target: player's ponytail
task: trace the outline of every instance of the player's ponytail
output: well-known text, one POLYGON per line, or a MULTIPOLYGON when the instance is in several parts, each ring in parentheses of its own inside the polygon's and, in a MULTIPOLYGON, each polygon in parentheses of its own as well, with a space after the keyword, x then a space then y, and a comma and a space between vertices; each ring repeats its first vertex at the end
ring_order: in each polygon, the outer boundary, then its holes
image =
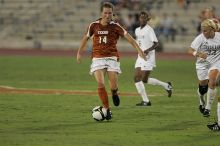
POLYGON ((211 27, 214 31, 218 31, 220 28, 219 24, 214 22, 212 19, 207 19, 205 20, 201 23, 201 27, 211 27))

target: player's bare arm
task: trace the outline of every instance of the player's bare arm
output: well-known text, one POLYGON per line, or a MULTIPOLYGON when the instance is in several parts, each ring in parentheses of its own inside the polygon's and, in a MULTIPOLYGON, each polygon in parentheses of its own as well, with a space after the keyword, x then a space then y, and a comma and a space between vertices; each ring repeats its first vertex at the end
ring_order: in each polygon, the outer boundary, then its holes
POLYGON ((155 50, 159 47, 159 43, 157 42, 153 42, 152 48, 151 46, 148 50, 147 48, 144 52, 146 56, 150 51, 155 50))
POLYGON ((201 52, 194 50, 196 49, 190 48, 188 49, 188 53, 194 55, 192 56, 199 57, 205 59, 207 58, 207 54, 205 52, 201 52))
POLYGON ((83 38, 82 38, 80 46, 77 52, 77 63, 80 63, 81 61, 81 55, 83 51, 84 50, 86 45, 89 38, 88 38, 85 34, 83 38))
POLYGON ((124 36, 128 41, 137 51, 140 56, 145 60, 146 60, 146 56, 139 46, 133 38, 129 33, 126 33, 124 36))

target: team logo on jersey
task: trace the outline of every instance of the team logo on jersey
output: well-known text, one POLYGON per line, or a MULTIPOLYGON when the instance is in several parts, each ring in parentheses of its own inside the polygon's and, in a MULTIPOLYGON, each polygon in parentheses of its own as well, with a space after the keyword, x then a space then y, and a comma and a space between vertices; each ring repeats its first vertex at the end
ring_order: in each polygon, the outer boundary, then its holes
POLYGON ((98 31, 98 34, 103 34, 107 35, 108 33, 108 31, 98 31))
POLYGON ((204 51, 209 55, 216 55, 219 50, 220 52, 220 45, 212 45, 207 43, 209 42, 204 42, 200 48, 202 48, 200 49, 204 51))
POLYGON ((204 42, 200 44, 199 49, 201 51, 206 51, 207 50, 208 42, 204 42))
POLYGON ((204 48, 206 49, 204 50, 217 50, 215 51, 220 50, 220 45, 212 45, 207 43, 209 42, 205 42, 202 46, 204 48))

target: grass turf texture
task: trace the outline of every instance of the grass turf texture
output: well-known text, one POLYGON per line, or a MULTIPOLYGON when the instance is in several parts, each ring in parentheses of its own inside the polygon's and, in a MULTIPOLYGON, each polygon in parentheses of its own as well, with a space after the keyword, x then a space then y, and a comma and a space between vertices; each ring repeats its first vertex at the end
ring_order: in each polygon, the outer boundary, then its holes
MULTIPOLYGON (((113 106, 111 98, 109 98, 113 114, 113 119, 109 122, 97 122, 92 119, 91 115, 91 111, 93 107, 100 104, 98 97, 93 95, 89 96, 69 95, 42 95, 20 94, 0 94, 0 146, 12 146, 16 145, 27 146, 93 146, 101 145, 114 146, 141 146, 145 145, 158 146, 192 146, 196 145, 203 146, 215 146, 219 145, 219 133, 209 131, 205 124, 213 122, 216 117, 216 100, 213 106, 210 118, 205 118, 199 113, 198 106, 198 98, 196 94, 197 83, 193 60, 157 60, 157 68, 152 72, 151 76, 164 81, 171 81, 174 85, 174 92, 173 97, 169 99, 164 89, 157 86, 148 86, 146 87, 152 103, 152 107, 137 107, 134 105, 142 99, 138 96, 130 97, 121 97, 121 104, 118 108, 113 106)), ((90 59, 84 59, 81 65, 75 64, 75 58, 61 57, 4 57, 0 56, 0 85, 11 86, 19 88, 48 89, 84 90, 96 91, 96 83, 93 77, 88 74, 90 62, 90 59)), ((134 70, 133 72, 135 58, 129 58, 123 57, 121 60, 121 66, 123 73, 119 78, 119 86, 120 92, 137 92, 133 83, 134 70)), ((107 88, 109 92, 109 86, 107 88)))

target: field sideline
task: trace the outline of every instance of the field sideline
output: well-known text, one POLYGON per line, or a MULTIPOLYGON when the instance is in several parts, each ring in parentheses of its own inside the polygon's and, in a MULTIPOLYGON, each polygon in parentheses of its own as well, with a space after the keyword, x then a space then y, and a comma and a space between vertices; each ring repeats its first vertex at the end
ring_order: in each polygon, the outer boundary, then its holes
MULTIPOLYGON (((41 95, 43 94, 60 95, 64 94, 65 95, 88 95, 97 96, 97 92, 93 91, 83 90, 69 90, 53 89, 39 89, 23 88, 17 88, 6 86, 4 86, 0 85, 0 94, 31 94, 41 95)), ((125 96, 138 96, 138 94, 137 93, 133 93, 129 92, 131 93, 120 93, 120 95, 125 96)), ((155 95, 150 95, 153 96, 157 96, 155 95)), ((110 93, 109 94, 110 96, 110 93)))
MULTIPOLYGON (((67 50, 48 49, 44 50, 46 49, 0 49, 0 55, 3 56, 13 55, 20 56, 58 56, 75 57, 76 55, 76 50, 69 49, 67 50)), ((156 54, 158 59, 169 59, 173 60, 178 59, 191 59, 195 58, 193 56, 186 53, 171 53, 157 52, 156 54)), ((127 51, 120 52, 119 50, 119 52, 122 57, 127 56, 136 56, 138 55, 134 52, 125 52, 127 51)), ((85 55, 89 57, 88 52, 85 51, 85 55)))
MULTIPOLYGON (((22 94, 39 95, 48 95, 46 94, 55 95, 80 95, 89 96, 87 95, 94 96, 98 96, 96 91, 82 90, 70 90, 52 89, 41 89, 23 88, 17 88, 6 86, 4 86, 0 85, 0 94, 22 94)), ((119 95, 123 97, 125 96, 128 97, 140 97, 138 96, 140 95, 135 92, 120 92, 119 95)), ((163 96, 163 94, 153 93, 155 94, 148 94, 148 96, 153 97, 159 96, 163 96)), ((177 96, 185 96, 187 95, 179 94, 174 94, 177 96)), ((111 93, 108 93, 109 96, 111 96, 111 93)))

